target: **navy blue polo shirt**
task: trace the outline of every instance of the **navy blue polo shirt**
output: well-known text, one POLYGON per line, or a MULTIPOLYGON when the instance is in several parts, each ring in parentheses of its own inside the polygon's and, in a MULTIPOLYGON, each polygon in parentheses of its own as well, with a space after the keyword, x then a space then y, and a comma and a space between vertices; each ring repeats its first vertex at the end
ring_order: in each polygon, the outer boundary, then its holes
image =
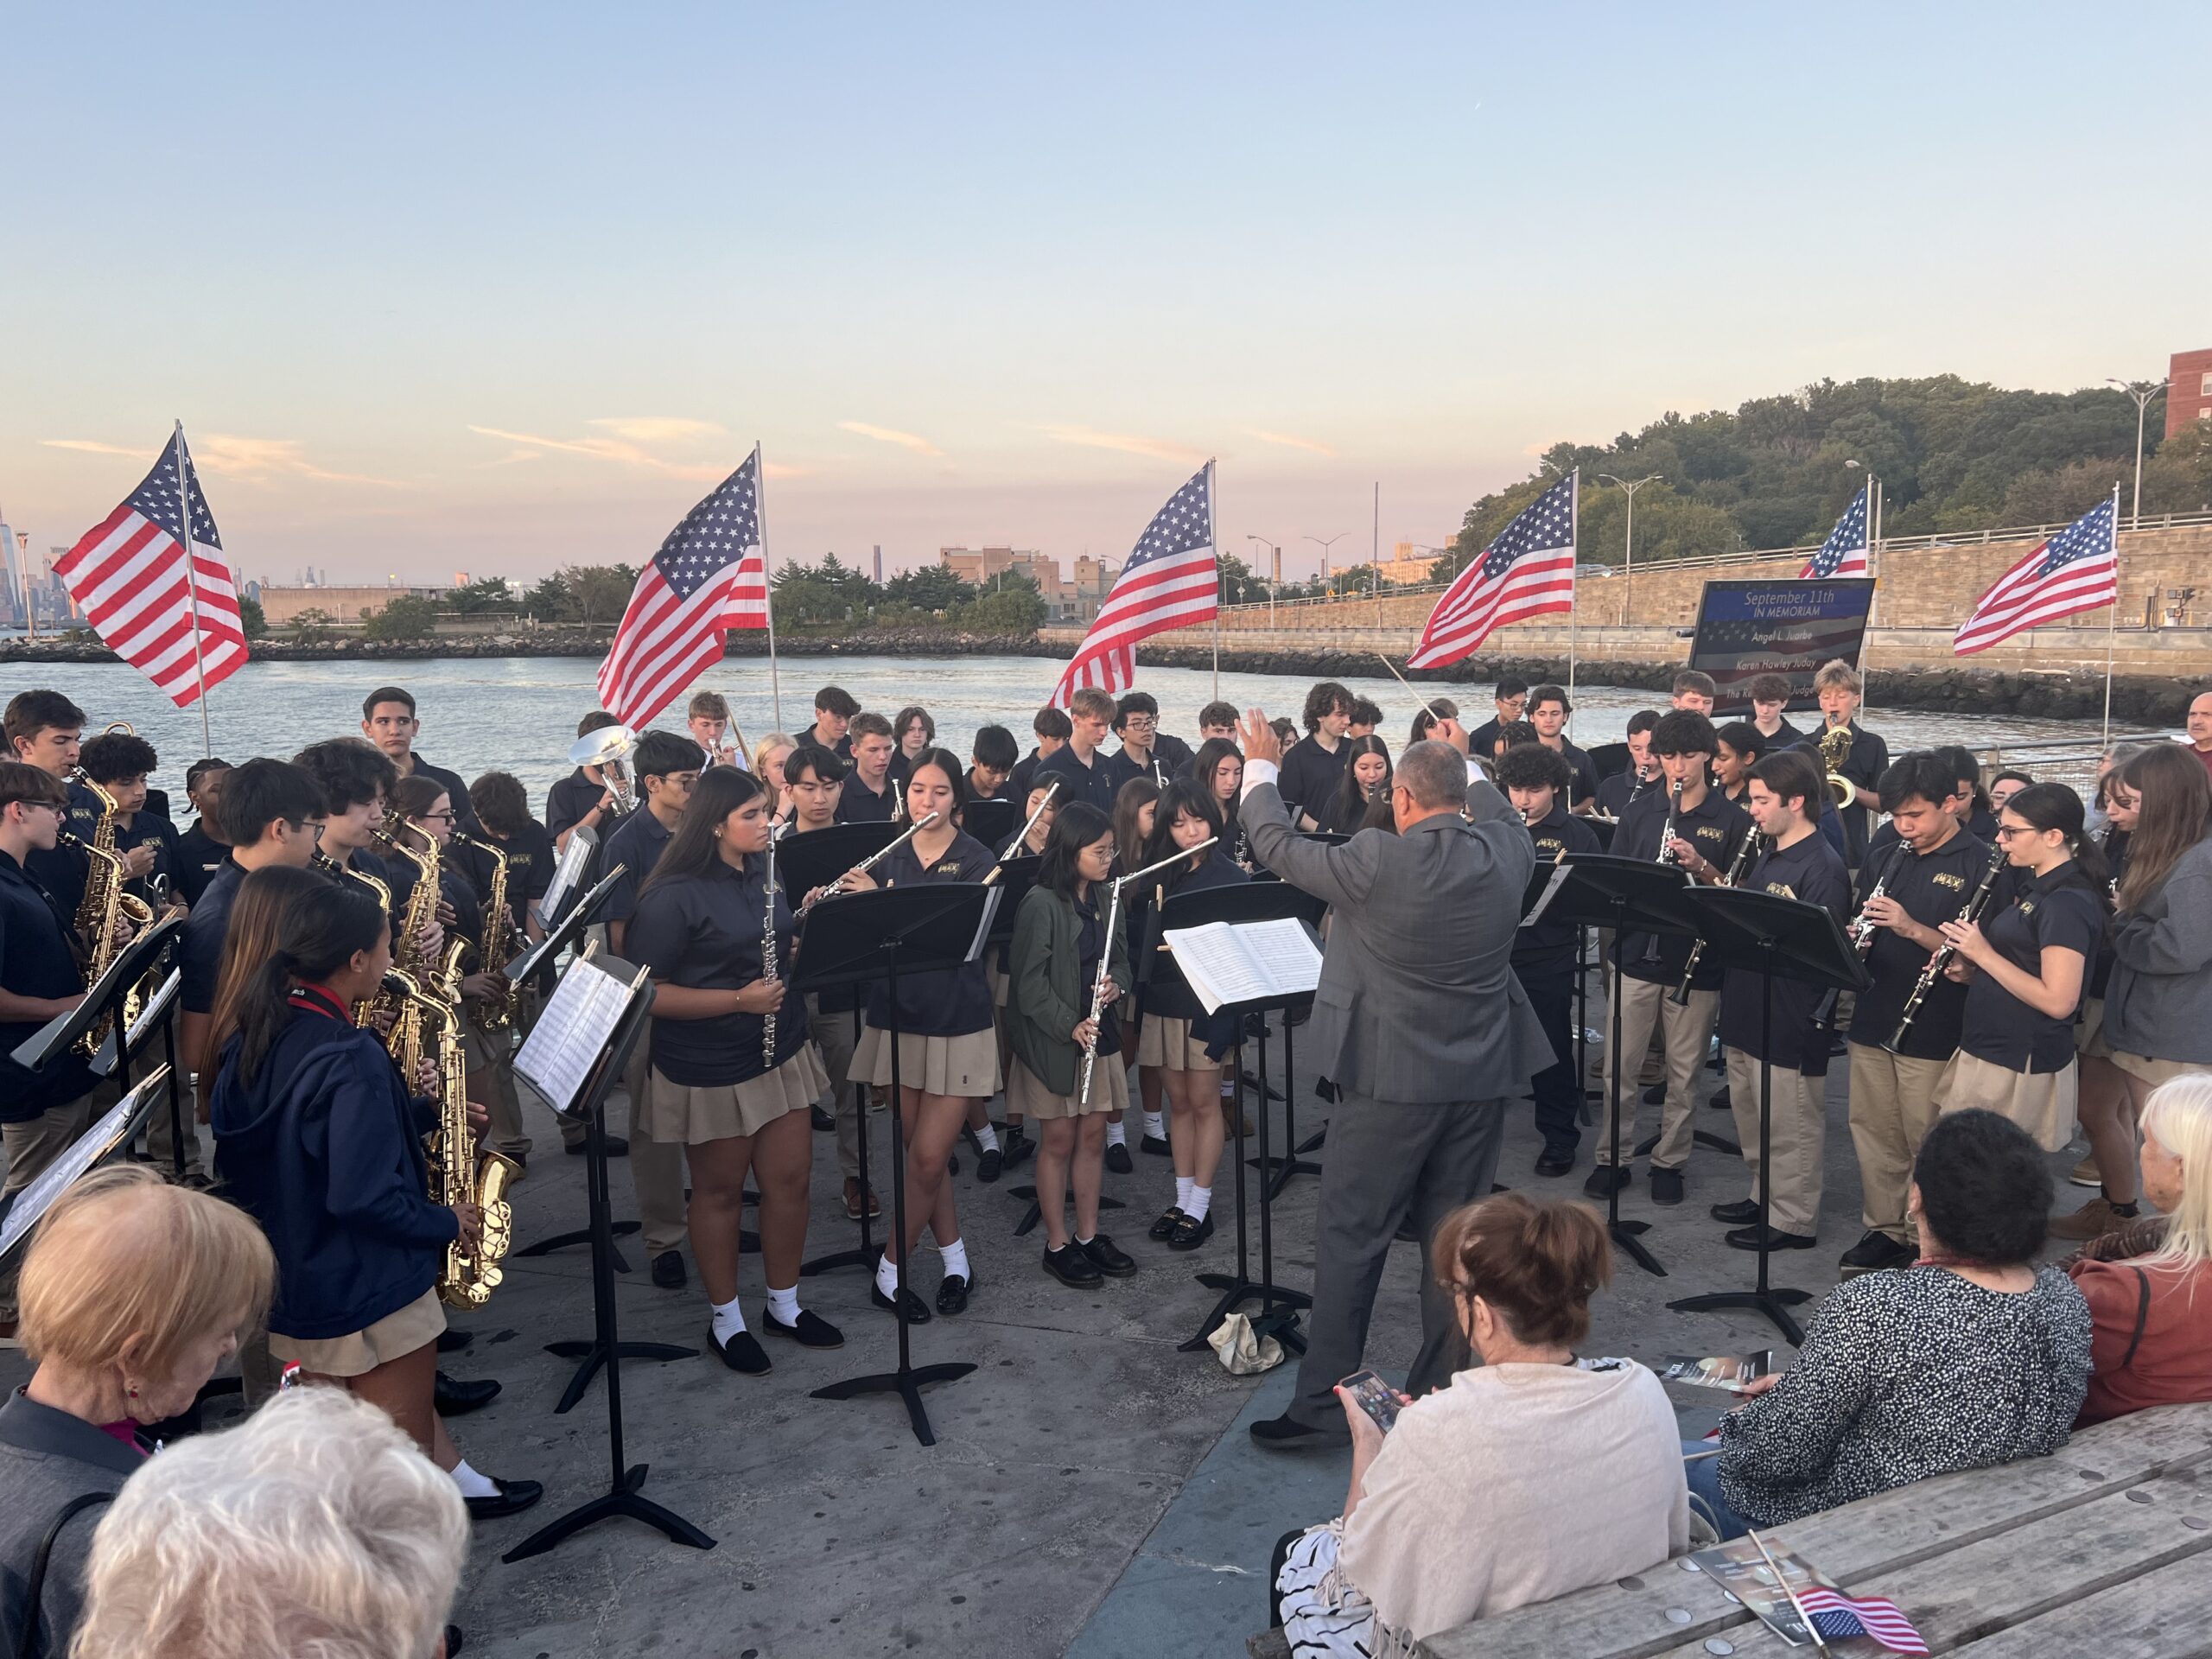
MULTIPOLYGON (((1558 752, 1567 762, 1573 775, 1571 789, 1571 805, 1596 800, 1599 782, 1595 764, 1588 753, 1563 738, 1558 752)), ((1662 779, 1657 792, 1663 795, 1667 792, 1662 779)))
POLYGON ((1125 906, 1137 899, 1129 914, 1127 935, 1133 958, 1132 975, 1139 979, 1139 1004, 1143 1014, 1202 1022, 1206 1017, 1204 1007, 1163 942, 1161 918, 1166 900, 1182 894, 1217 887, 1247 884, 1251 878, 1217 843, 1196 871, 1171 871, 1124 892, 1125 906))
MULTIPOLYGON (((1517 930, 1511 956, 1513 968, 1524 977, 1569 974, 1573 970, 1579 926, 1572 922, 1546 919, 1517 930)), ((1529 827, 1539 867, 1555 864, 1567 853, 1598 853, 1600 849, 1596 831, 1567 811, 1564 805, 1555 804, 1549 815, 1529 827)))
MULTIPOLYGON (((556 781, 549 790, 543 822, 550 836, 556 838, 581 822, 609 792, 606 785, 592 781, 580 766, 569 776, 556 781)), ((604 837, 612 829, 603 819, 596 832, 604 837)))
POLYGON ((839 823, 890 823, 898 819, 900 787, 897 781, 887 773, 884 790, 879 793, 869 789, 855 770, 848 772, 842 784, 835 819, 839 823))
POLYGON ((671 838, 673 831, 662 824, 649 807, 642 807, 624 817, 601 844, 599 863, 602 874, 621 865, 625 869, 601 914, 605 922, 627 922, 634 912, 639 890, 671 838))
POLYGON ((449 794, 451 809, 456 813, 455 827, 467 833, 478 833, 479 827, 467 787, 457 773, 423 760, 418 753, 410 753, 413 773, 434 780, 449 794))
MULTIPOLYGON (((2083 956, 2085 987, 2105 936, 2107 918, 2101 897, 2071 859, 2038 878, 2019 869, 2014 903, 1983 924, 1984 936, 2005 959, 2028 974, 2039 976, 2041 954, 2045 947, 2072 949, 2083 956)), ((1961 1051, 2014 1071, 2042 1075, 2064 1070, 2075 1058, 2074 1008, 2059 1019, 2044 1014, 2009 993, 1986 971, 1977 971, 1968 982, 1960 1037, 1961 1051)))
POLYGON ((1180 740, 1165 733, 1156 733, 1150 753, 1141 759, 1132 754, 1126 745, 1108 759, 1116 794, 1122 785, 1136 778, 1152 779, 1163 791, 1174 779, 1187 773, 1194 760, 1194 752, 1180 740))
MULTIPOLYGON (((507 903, 518 938, 526 935, 529 904, 548 891, 556 861, 551 834, 532 819, 512 839, 503 839, 485 830, 479 837, 505 855, 507 861, 507 903)), ((470 846, 450 846, 445 850, 449 861, 467 876, 476 893, 487 905, 497 863, 489 854, 470 846)))
POLYGON ((178 836, 175 878, 179 892, 188 906, 197 904, 209 882, 229 857, 230 849, 208 834, 204 818, 178 836))
MULTIPOLYGON (((1867 861, 1860 868, 1856 900, 1861 905, 1888 871, 1885 895, 1898 901, 1914 921, 1933 928, 1955 918, 1985 874, 1992 855, 1990 847, 1963 831, 1926 855, 1892 850, 1878 855, 1871 845, 1867 861)), ((1872 983, 1859 994, 1848 1035, 1850 1041, 1872 1046, 1885 1045, 1892 1037, 1913 989, 1927 965, 1929 952, 1889 928, 1876 928, 1866 960, 1872 983)), ((1939 974, 1923 1000, 1900 1052, 1910 1058, 1948 1059, 1957 1046, 1967 988, 1939 974)))
MULTIPOLYGON (((737 990, 763 978, 762 944, 767 910, 765 859, 755 857, 742 873, 717 859, 705 872, 658 881, 640 895, 626 934, 625 955, 664 983, 696 990, 737 990)), ((774 1064, 764 1053, 764 1022, 762 1015, 735 1011, 705 1020, 658 1019, 652 1022, 651 1063, 674 1083, 695 1086, 728 1086, 755 1078, 796 1053, 807 1038, 804 998, 789 995, 776 1016, 774 1064)), ((775 902, 779 976, 789 974, 793 922, 786 891, 779 885, 775 902)))
MULTIPOLYGON (((481 899, 469 877, 455 865, 453 855, 463 849, 448 846, 442 854, 439 873, 441 899, 454 909, 456 922, 447 930, 448 938, 462 937, 480 950, 483 939, 481 899)), ((403 856, 396 855, 386 865, 386 882, 392 894, 392 913, 395 918, 404 916, 421 873, 415 863, 403 856)))
MULTIPOLYGON (((10 855, 0 850, 0 986, 21 996, 57 1000, 78 995, 86 988, 72 944, 68 923, 58 900, 10 855)), ((27 1122, 53 1107, 68 1103, 89 1090, 95 1080, 76 1052, 51 1060, 43 1072, 32 1073, 12 1060, 13 1049, 41 1029, 46 1020, 0 1021, 0 1122, 27 1122)))
POLYGON ((232 859, 226 858, 191 909, 182 933, 179 959, 181 1006, 186 1012, 206 1014, 213 1012, 231 909, 246 871, 232 859))
MULTIPOLYGON (((1798 980, 1772 980, 1770 1013, 1764 1001, 1766 977, 1758 971, 1732 968, 1725 974, 1718 1029, 1722 1044, 1760 1058, 1766 1033, 1771 1029, 1771 1049, 1764 1055, 1774 1066, 1810 1076, 1826 1076, 1831 1045, 1827 1034, 1815 1028, 1814 1014, 1825 995, 1822 988, 1798 980)), ((1784 849, 1767 850, 1754 862, 1740 886, 1825 908, 1841 923, 1847 920, 1853 899, 1847 872, 1834 848, 1816 832, 1784 849)))
MULTIPOLYGON (((1727 870, 1751 823, 1748 813, 1711 786, 1700 804, 1675 815, 1677 837, 1690 842, 1706 860, 1720 870, 1727 870)), ((1616 950, 1627 978, 1678 983, 1694 942, 1688 936, 1669 938, 1628 931, 1617 942, 1616 950)), ((1615 856, 1656 863, 1671 810, 1671 791, 1656 788, 1632 804, 1622 816, 1610 851, 1615 856)), ((1720 969, 1708 957, 1701 960, 1692 988, 1704 990, 1718 988, 1722 982, 1720 969)))
POLYGON ((147 877, 132 880, 126 887, 131 895, 150 903, 156 881, 181 895, 181 868, 182 861, 180 836, 168 819, 143 807, 132 816, 132 822, 127 829, 118 820, 115 846, 118 854, 126 854, 143 845, 154 849, 155 865, 147 877))
MULTIPOLYGON (((989 1029, 994 1025, 995 1009, 983 963, 981 959, 954 969, 900 976, 898 1027, 902 1033, 954 1036, 989 1029)), ((957 833, 946 851, 925 868, 910 842, 883 856, 870 873, 881 887, 909 887, 920 883, 980 883, 997 861, 988 847, 963 833, 957 833)), ((865 1019, 868 1025, 882 1031, 890 1029, 891 1007, 887 986, 880 981, 871 986, 865 1019)))
MULTIPOLYGON (((73 919, 84 896, 88 870, 87 855, 75 849, 57 844, 54 849, 32 849, 23 866, 73 919)), ((92 841, 102 810, 99 799, 86 785, 73 779, 65 784, 69 809, 61 830, 88 842, 92 841)))
POLYGON ((1061 789, 1055 798, 1056 806, 1063 807, 1073 801, 1084 801, 1099 809, 1111 820, 1118 785, 1107 756, 1095 751, 1088 766, 1078 759, 1071 742, 1038 763, 1029 779, 1032 788, 1056 778, 1061 779, 1061 789))

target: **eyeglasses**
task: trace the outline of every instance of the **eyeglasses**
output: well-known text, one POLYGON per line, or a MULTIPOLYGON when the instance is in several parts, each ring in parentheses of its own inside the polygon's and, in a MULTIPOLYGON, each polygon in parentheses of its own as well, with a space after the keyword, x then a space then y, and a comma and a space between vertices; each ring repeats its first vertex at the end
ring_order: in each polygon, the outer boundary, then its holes
POLYGON ((423 813, 410 815, 416 823, 444 822, 449 824, 457 821, 457 812, 448 810, 444 811, 423 813))
POLYGON ((58 821, 67 819, 69 809, 66 803, 57 803, 41 799, 26 799, 15 803, 27 809, 41 809, 53 811, 58 821))
POLYGON ((1999 839, 2007 841, 2017 836, 2044 833, 2031 825, 2012 826, 1999 823, 1995 833, 1999 839))

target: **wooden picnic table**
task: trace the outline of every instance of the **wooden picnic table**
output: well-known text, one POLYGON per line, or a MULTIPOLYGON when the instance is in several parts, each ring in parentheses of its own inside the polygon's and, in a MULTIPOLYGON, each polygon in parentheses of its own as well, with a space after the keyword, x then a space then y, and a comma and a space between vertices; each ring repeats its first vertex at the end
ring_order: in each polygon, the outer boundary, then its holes
MULTIPOLYGON (((1987 1659, 2178 1659, 2212 1652, 2212 1404, 2158 1408, 2080 1432, 2054 1456, 1931 1478, 1767 1531, 1850 1593, 1884 1595, 1897 1604, 1936 1654, 1987 1659)), ((1441 1633, 1422 1645, 1432 1659, 1780 1659, 1795 1650, 1680 1558, 1641 1573, 1441 1633)), ((1287 1653, 1278 1630, 1249 1644, 1255 1659, 1287 1653)))

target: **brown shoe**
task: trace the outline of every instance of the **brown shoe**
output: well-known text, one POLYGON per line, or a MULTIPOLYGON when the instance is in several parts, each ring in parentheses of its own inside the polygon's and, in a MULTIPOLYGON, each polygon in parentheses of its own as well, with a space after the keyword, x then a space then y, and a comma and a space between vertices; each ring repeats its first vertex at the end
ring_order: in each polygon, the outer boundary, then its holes
POLYGON ((2068 1175, 2069 1184, 2094 1190, 2101 1189, 2102 1182, 2095 1156, 2093 1153, 2082 1160, 2068 1175))
POLYGON ((2073 1213, 2053 1219, 2047 1228, 2050 1237, 2071 1241, 2091 1241, 2124 1226, 2134 1217, 2118 1213, 2109 1200, 2102 1193, 2073 1213))
MULTIPOLYGON (((845 1210, 849 1219, 860 1220, 862 1188, 857 1178, 848 1178, 844 1181, 843 1196, 845 1210)), ((865 1195, 869 1219, 875 1219, 881 1215, 880 1202, 871 1188, 865 1195)))

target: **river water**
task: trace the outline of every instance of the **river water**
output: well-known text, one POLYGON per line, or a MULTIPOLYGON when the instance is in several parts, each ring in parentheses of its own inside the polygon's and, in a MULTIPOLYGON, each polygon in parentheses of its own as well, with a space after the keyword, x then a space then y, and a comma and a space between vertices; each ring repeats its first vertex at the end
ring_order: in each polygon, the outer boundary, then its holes
MULTIPOLYGON (((569 770, 564 757, 581 717, 598 706, 593 659, 434 659, 366 663, 252 662, 213 690, 208 705, 215 753, 235 763, 258 754, 288 756, 319 738, 359 733, 361 698, 379 683, 402 684, 418 700, 421 754, 469 779, 493 767, 513 772, 541 807, 548 786, 569 770)), ((928 708, 942 742, 963 756, 977 726, 995 721, 1007 726, 1027 751, 1031 715, 1050 695, 1065 664, 1054 658, 967 657, 936 658, 798 658, 782 670, 782 730, 795 733, 810 723, 814 690, 832 682, 887 716, 910 702, 928 708)), ((113 721, 129 721, 160 753, 156 782, 173 790, 181 814, 182 769, 202 753, 199 710, 175 709, 135 671, 124 664, 12 664, 9 693, 35 683, 63 691, 87 712, 88 734, 113 721)), ((1885 710, 1877 704, 1866 722, 1885 737, 1891 752, 1953 742, 1977 748, 2055 741, 2092 750, 2101 733, 2094 723, 1885 710)), ((1636 709, 1665 706, 1663 695, 1635 689, 1580 686, 1571 734, 1585 747, 1619 740, 1636 709)), ((766 661, 733 658, 700 683, 724 692, 748 739, 756 741, 777 727, 766 661)), ((1146 667, 1141 684, 1160 701, 1163 728, 1195 742, 1198 709, 1215 696, 1213 677, 1205 671, 1146 667)), ((1218 693, 1238 706, 1299 718, 1307 677, 1223 671, 1218 693)), ((1418 701, 1395 680, 1382 677, 1343 681, 1385 710, 1382 733, 1395 749, 1404 743, 1418 701)), ((1491 715, 1486 686, 1466 684, 1433 689, 1459 701, 1471 725, 1491 715)), ((655 723, 681 729, 681 701, 655 723)))

